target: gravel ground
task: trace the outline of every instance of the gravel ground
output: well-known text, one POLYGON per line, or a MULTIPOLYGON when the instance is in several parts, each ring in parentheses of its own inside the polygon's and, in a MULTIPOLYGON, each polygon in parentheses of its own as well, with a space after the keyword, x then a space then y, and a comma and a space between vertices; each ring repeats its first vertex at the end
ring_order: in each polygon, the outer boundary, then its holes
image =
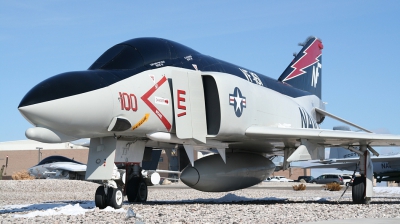
POLYGON ((96 208, 88 210, 83 214, 77 215, 64 215, 38 216, 31 218, 17 218, 18 215, 36 212, 35 206, 43 209, 43 205, 49 204, 48 208, 55 208, 53 203, 88 204, 93 207, 94 192, 99 185, 91 182, 67 180, 25 180, 23 181, 0 181, 0 223, 150 223, 289 223, 312 222, 327 220, 373 218, 400 218, 400 195, 381 194, 374 197, 370 205, 356 205, 351 203, 351 188, 345 194, 340 204, 335 203, 344 191, 336 192, 325 191, 319 186, 309 185, 305 191, 295 191, 291 190, 292 183, 287 184, 265 183, 252 188, 224 193, 206 193, 177 185, 161 187, 149 187, 148 203, 130 204, 126 201, 120 211, 106 211, 96 208), (132 209, 138 216, 126 219, 128 209, 132 209), (19 209, 10 208, 9 205, 27 205, 19 209), (282 191, 276 188, 282 186, 282 191))

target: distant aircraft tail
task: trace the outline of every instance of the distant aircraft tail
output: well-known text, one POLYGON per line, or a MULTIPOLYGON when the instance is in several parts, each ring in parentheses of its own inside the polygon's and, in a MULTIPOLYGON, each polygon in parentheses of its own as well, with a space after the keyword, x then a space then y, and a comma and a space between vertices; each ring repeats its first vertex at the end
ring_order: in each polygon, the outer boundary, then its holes
POLYGON ((300 52, 296 55, 294 59, 285 70, 281 75, 278 80, 282 82, 286 83, 294 87, 302 90, 307 91, 317 96, 321 99, 321 82, 322 60, 322 52, 323 46, 321 40, 315 37, 309 37, 305 42, 299 45, 303 46, 300 52))
MULTIPOLYGON (((338 159, 351 158, 358 157, 358 154, 350 151, 348 149, 341 147, 331 147, 330 150, 329 159, 338 159)), ((333 130, 350 131, 350 128, 347 126, 337 126, 333 128, 333 130)))

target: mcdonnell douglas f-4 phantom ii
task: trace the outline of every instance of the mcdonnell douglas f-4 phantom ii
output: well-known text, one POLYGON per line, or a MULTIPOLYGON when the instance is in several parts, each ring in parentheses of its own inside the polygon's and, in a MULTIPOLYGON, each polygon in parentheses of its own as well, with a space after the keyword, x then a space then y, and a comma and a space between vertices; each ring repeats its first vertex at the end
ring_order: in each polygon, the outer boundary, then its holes
POLYGON ((284 156, 284 167, 288 167, 290 161, 325 159, 324 147, 341 146, 360 154, 361 176, 354 181, 352 193, 354 203, 368 203, 372 193, 372 165, 369 153, 378 154, 372 147, 400 145, 400 136, 319 129, 319 125, 327 116, 368 131, 358 126, 327 112, 321 98, 322 41, 312 36, 302 44, 302 48, 277 80, 270 78, 252 70, 204 55, 190 48, 169 40, 158 38, 139 38, 126 41, 112 47, 100 56, 87 70, 63 73, 49 78, 38 84, 27 93, 18 106, 19 112, 36 127, 27 129, 26 136, 30 139, 50 143, 64 142, 82 138, 91 138, 90 143, 86 176, 86 180, 100 180, 104 183, 95 192, 95 204, 102 209, 108 205, 117 208, 121 207, 124 193, 130 202, 143 202, 147 200, 147 187, 140 173, 144 152, 155 148, 171 149, 184 147, 189 162, 181 174, 181 181, 193 189, 209 192, 223 192, 246 188, 260 183, 273 173, 275 166, 269 158, 278 155, 284 156), (120 181, 114 179, 113 171, 114 163, 126 166, 126 181, 123 190, 120 181), (215 149, 220 153, 194 161, 194 151, 215 149))

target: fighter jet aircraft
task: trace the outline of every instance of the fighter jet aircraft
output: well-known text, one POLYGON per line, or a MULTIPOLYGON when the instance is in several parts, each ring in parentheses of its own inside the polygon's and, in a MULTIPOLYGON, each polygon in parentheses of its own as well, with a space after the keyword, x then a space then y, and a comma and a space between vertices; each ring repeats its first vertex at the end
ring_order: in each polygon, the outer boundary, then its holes
MULTIPOLYGON (((305 162, 299 162, 291 163, 291 167, 316 168, 335 168, 340 170, 351 171, 356 171, 358 172, 360 168, 358 164, 359 161, 358 154, 341 147, 331 147, 330 150, 329 159, 323 160, 317 160, 305 162)), ((374 156, 370 157, 373 164, 373 174, 377 182, 386 181, 394 181, 399 184, 400 180, 400 154, 393 154, 391 155, 382 155, 378 157, 374 156)), ((334 127, 334 130, 343 130, 350 131, 350 128, 345 126, 341 126, 339 127, 334 127)))
POLYGON ((104 184, 98 188, 95 194, 95 203, 100 209, 109 206, 120 208, 125 194, 130 202, 143 202, 147 200, 147 186, 141 174, 141 163, 145 152, 154 148, 181 149, 181 161, 187 161, 187 167, 181 172, 181 180, 190 187, 201 191, 220 192, 242 189, 258 184, 272 174, 275 167, 268 157, 280 155, 284 156, 284 167, 288 167, 289 162, 301 160, 324 159, 324 147, 341 146, 360 154, 361 177, 355 180, 352 192, 354 203, 368 203, 372 193, 372 165, 369 152, 377 154, 372 147, 400 145, 400 136, 341 131, 321 130, 318 126, 327 116, 369 131, 325 111, 325 104, 321 101, 322 40, 312 36, 302 44, 302 48, 278 79, 273 79, 252 70, 208 56, 176 42, 159 38, 137 38, 123 42, 112 47, 99 57, 87 70, 63 73, 49 78, 36 85, 25 95, 18 107, 22 115, 35 126, 25 132, 29 139, 52 143, 70 141, 82 138, 91 138, 86 175, 86 180, 101 180, 104 184), (113 169, 114 163, 126 166, 126 182, 124 188, 114 180, 113 169), (220 154, 205 157, 194 161, 194 150, 216 149, 220 154))
POLYGON ((29 174, 37 179, 75 179, 80 180, 84 179, 86 170, 86 165, 71 159, 67 158, 63 156, 49 156, 42 160, 36 165, 28 169, 29 174))
MULTIPOLYGON (((28 169, 29 174, 37 179, 63 179, 84 180, 87 166, 84 164, 69 158, 62 156, 56 155, 47 157, 42 160, 36 165, 28 169)), ((174 172, 172 171, 162 170, 158 170, 157 168, 159 157, 160 159, 161 150, 152 150, 150 156, 149 154, 146 159, 145 157, 142 163, 142 168, 145 169, 141 171, 145 176, 146 179, 154 179, 152 180, 145 181, 153 185, 159 182, 160 177, 158 173, 163 173, 174 172)), ((117 169, 125 167, 119 167, 115 167, 122 176, 126 172, 122 169, 117 169)))

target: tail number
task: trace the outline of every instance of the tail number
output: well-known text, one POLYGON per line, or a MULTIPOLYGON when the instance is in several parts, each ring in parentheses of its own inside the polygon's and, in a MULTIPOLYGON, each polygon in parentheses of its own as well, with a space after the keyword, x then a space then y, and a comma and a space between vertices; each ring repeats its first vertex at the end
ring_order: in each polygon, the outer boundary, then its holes
POLYGON ((312 73, 312 78, 311 87, 312 85, 315 89, 316 88, 318 80, 319 74, 319 69, 323 68, 322 67, 322 64, 318 62, 317 66, 313 66, 312 70, 313 74, 312 73))

